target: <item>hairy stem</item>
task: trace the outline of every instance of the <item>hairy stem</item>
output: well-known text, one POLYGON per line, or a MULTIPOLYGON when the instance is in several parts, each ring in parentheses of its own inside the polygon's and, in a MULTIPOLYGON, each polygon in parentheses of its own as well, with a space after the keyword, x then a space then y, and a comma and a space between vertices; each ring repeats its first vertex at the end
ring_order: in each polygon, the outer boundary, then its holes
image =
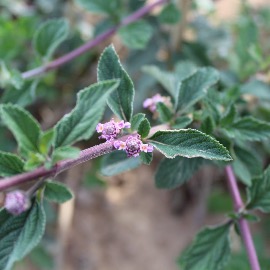
MULTIPOLYGON (((250 264, 252 270, 260 270, 260 266, 258 260, 255 248, 248 223, 243 217, 240 217, 239 221, 239 225, 241 234, 247 253, 250 264)), ((236 179, 231 166, 226 166, 225 170, 227 175, 228 184, 231 194, 233 198, 235 211, 237 212, 241 212, 241 211, 244 207, 244 205, 238 188, 236 179)))
POLYGON ((51 70, 57 69, 59 66, 63 65, 72 60, 83 54, 111 36, 116 32, 118 28, 122 26, 127 25, 138 20, 142 17, 147 14, 155 7, 165 3, 169 0, 158 0, 154 2, 141 8, 125 18, 119 25, 113 27, 84 44, 70 52, 44 65, 22 73, 22 77, 25 79, 29 79, 36 76, 41 75, 51 70))

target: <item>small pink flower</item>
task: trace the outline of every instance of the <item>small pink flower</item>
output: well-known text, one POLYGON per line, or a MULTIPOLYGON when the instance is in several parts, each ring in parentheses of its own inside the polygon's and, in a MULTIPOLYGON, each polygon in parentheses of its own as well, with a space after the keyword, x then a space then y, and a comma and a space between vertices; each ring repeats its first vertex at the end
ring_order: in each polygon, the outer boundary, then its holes
POLYGON ((143 107, 148 109, 149 110, 153 113, 157 112, 156 111, 156 104, 160 102, 165 104, 166 106, 171 107, 172 107, 171 100, 170 102, 170 97, 161 96, 159 93, 150 98, 147 98, 143 103, 143 107))
POLYGON ((149 152, 147 151, 148 147, 148 144, 142 144, 140 148, 141 151, 144 152, 149 152))
POLYGON ((114 143, 114 147, 119 150, 125 150, 126 146, 126 143, 122 141, 115 141, 114 143))
POLYGON ((12 192, 11 192, 6 195, 5 200, 4 206, 8 212, 14 215, 18 215, 24 212, 29 209, 30 205, 30 201, 28 197, 24 191, 17 190, 12 192))
POLYGON ((153 152, 154 148, 152 145, 148 145, 147 150, 147 152, 153 152))
POLYGON ((96 127, 96 131, 99 133, 101 133, 102 132, 104 127, 103 128, 103 124, 99 123, 98 124, 96 127))
POLYGON ((151 98, 147 98, 143 103, 143 107, 146 108, 150 107, 153 103, 153 100, 151 98))
POLYGON ((130 128, 131 127, 131 123, 129 122, 125 122, 124 127, 126 128, 130 128))

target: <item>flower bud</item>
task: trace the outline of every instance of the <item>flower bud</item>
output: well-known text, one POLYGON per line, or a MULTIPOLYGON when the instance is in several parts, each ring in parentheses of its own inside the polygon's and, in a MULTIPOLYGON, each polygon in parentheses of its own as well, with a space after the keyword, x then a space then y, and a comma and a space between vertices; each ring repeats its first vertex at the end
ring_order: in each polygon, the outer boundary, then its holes
POLYGON ((29 208, 31 204, 29 198, 25 192, 23 191, 18 190, 11 192, 6 195, 5 200, 4 206, 8 212, 14 215, 18 215, 29 209, 29 208))

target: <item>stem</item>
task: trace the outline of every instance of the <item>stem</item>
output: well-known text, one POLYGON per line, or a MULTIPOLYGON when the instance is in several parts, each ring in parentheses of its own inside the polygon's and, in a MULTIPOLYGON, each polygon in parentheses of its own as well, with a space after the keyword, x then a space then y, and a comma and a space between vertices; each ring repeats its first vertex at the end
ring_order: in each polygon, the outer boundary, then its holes
POLYGON ((51 70, 57 69, 60 66, 78 57, 99 44, 111 36, 116 32, 119 27, 129 24, 136 21, 142 17, 147 14, 155 7, 165 3, 169 0, 157 0, 151 4, 144 6, 130 15, 125 18, 120 24, 111 28, 103 33, 102 33, 92 40, 91 40, 70 52, 44 65, 22 73, 22 79, 28 79, 36 76, 41 75, 51 70))
MULTIPOLYGON (((256 252, 252 238, 249 226, 247 221, 242 217, 241 218, 240 216, 239 221, 240 230, 242 237, 247 253, 248 257, 251 267, 252 270, 260 270, 260 266, 258 260, 256 252)), ((231 166, 226 166, 225 169, 227 175, 227 179, 230 191, 233 198, 235 211, 237 212, 241 212, 241 211, 244 207, 244 205, 238 188, 236 179, 231 166)))

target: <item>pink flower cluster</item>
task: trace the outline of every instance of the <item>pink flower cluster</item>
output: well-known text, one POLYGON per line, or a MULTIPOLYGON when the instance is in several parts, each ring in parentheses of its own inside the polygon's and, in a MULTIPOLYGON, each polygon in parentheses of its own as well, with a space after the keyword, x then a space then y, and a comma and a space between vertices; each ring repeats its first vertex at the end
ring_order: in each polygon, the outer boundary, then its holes
POLYGON ((156 110, 156 106, 159 102, 163 103, 169 107, 173 106, 172 105, 169 97, 162 96, 158 93, 151 98, 147 98, 143 103, 143 107, 149 109, 153 114, 156 110))
POLYGON ((121 131, 122 129, 131 127, 131 124, 128 122, 124 122, 123 120, 119 122, 115 122, 114 119, 111 119, 110 121, 104 124, 98 123, 97 127, 96 125, 96 130, 97 132, 102 134, 102 135, 98 137, 107 140, 112 140, 116 138, 121 131))
POLYGON ((18 215, 29 209, 30 205, 30 201, 28 197, 24 191, 21 191, 17 190, 12 192, 11 192, 6 195, 4 206, 8 212, 14 215, 18 215))
POLYGON ((114 147, 119 150, 125 150, 127 154, 128 157, 135 157, 139 156, 139 153, 142 152, 153 152, 153 146, 148 144, 143 144, 143 143, 139 134, 135 134, 137 135, 132 135, 127 138, 126 141, 115 141, 114 143, 114 147))

